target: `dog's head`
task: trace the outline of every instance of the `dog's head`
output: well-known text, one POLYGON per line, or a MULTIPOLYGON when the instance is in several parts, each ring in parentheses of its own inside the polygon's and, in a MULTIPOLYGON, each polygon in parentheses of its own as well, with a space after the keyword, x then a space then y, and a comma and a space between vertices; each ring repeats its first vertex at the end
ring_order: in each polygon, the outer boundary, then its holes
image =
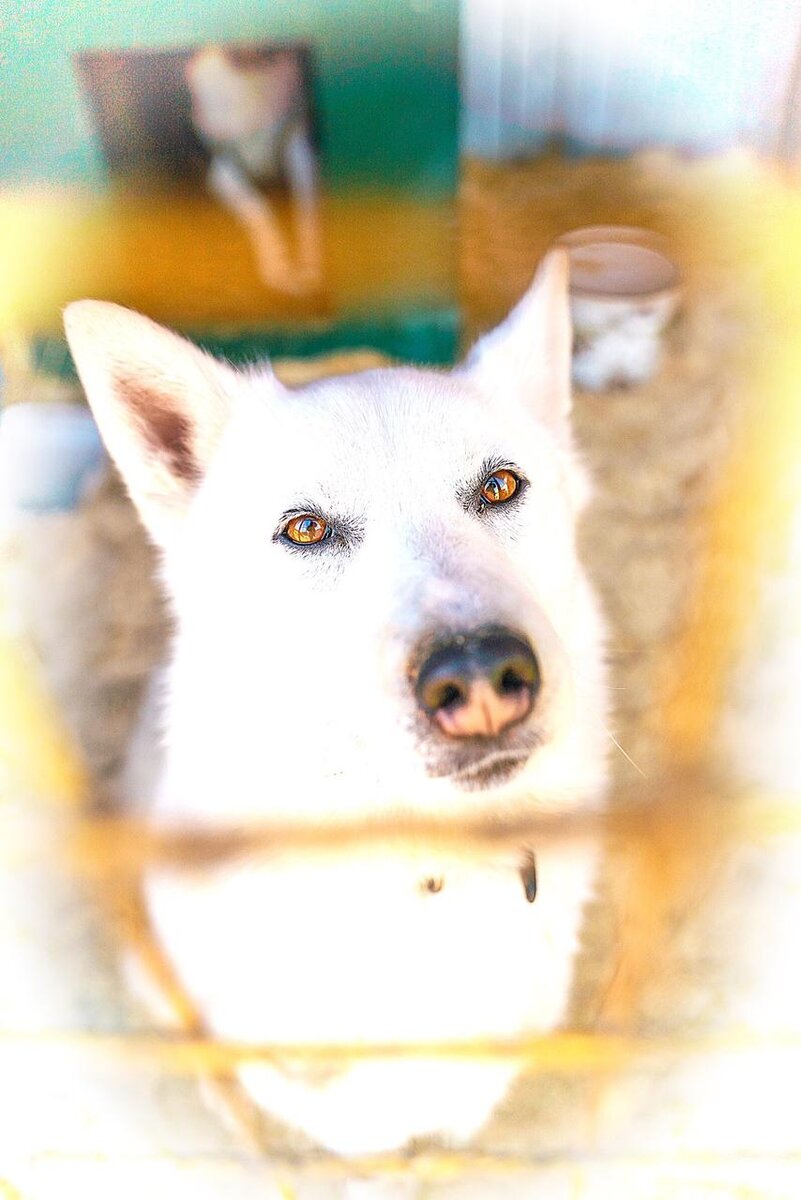
POLYGON ((176 810, 227 820, 256 816, 371 813, 395 808, 456 813, 491 805, 509 812, 532 802, 550 806, 593 800, 602 784, 607 736, 599 616, 576 556, 575 525, 588 490, 570 435, 570 333, 565 255, 557 251, 546 257, 530 290, 503 324, 480 341, 465 362, 450 374, 407 368, 377 369, 288 390, 266 369, 238 373, 142 317, 105 303, 81 302, 66 310, 68 338, 97 421, 151 535, 161 548, 178 626, 169 697, 167 791, 176 810))

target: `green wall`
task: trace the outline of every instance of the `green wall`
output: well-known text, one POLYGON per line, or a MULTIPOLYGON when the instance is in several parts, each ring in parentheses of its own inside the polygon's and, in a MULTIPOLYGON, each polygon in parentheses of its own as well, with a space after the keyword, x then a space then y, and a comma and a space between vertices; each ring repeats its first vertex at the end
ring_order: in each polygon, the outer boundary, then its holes
POLYGON ((379 187, 435 196, 449 194, 455 187, 457 164, 457 0, 197 0, 0 0, 0 183, 103 183, 106 168, 73 72, 71 55, 78 50, 177 47, 213 41, 307 40, 313 48, 316 79, 316 103, 325 176, 332 188, 379 187))

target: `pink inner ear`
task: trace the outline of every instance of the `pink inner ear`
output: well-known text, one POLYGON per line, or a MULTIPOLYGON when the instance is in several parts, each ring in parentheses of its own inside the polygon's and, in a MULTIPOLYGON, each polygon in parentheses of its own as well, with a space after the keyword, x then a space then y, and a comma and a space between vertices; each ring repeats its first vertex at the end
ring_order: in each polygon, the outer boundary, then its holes
POLYGON ((115 390, 128 409, 150 451, 163 461, 173 475, 189 484, 197 484, 202 474, 194 450, 193 424, 185 415, 178 411, 170 398, 144 386, 140 381, 125 377, 116 377, 115 390))

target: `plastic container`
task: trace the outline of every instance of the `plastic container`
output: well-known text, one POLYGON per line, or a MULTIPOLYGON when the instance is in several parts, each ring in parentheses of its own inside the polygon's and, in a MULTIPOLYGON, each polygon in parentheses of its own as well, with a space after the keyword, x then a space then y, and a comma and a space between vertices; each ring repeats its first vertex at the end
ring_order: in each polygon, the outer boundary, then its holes
POLYGON ((618 386, 630 386, 646 382, 659 368, 663 332, 677 309, 681 294, 680 271, 669 255, 668 241, 655 233, 637 227, 601 226, 577 229, 558 239, 558 244, 568 247, 571 267, 570 294, 574 330, 573 381, 580 387, 597 392, 618 386))

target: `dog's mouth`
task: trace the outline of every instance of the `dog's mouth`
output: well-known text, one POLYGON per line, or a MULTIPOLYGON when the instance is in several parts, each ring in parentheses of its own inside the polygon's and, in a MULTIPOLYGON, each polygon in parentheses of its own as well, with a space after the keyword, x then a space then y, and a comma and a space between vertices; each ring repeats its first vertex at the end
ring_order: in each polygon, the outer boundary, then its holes
POLYGON ((541 727, 519 726, 499 737, 489 738, 478 737, 448 744, 443 739, 433 742, 430 736, 420 738, 418 745, 425 762, 426 773, 432 778, 446 780, 465 791, 479 791, 501 786, 513 778, 526 766, 534 752, 545 743, 547 735, 541 727))
POLYGON ((487 739, 485 745, 456 748, 428 760, 428 773, 436 779, 448 779, 466 792, 478 792, 505 784, 522 770, 543 739, 533 730, 517 730, 512 737, 499 744, 499 739, 487 739))
POLYGON ((530 753, 517 751, 499 751, 487 755, 475 763, 451 773, 450 778, 466 791, 477 791, 499 786, 507 782, 522 770, 528 761, 530 753))

